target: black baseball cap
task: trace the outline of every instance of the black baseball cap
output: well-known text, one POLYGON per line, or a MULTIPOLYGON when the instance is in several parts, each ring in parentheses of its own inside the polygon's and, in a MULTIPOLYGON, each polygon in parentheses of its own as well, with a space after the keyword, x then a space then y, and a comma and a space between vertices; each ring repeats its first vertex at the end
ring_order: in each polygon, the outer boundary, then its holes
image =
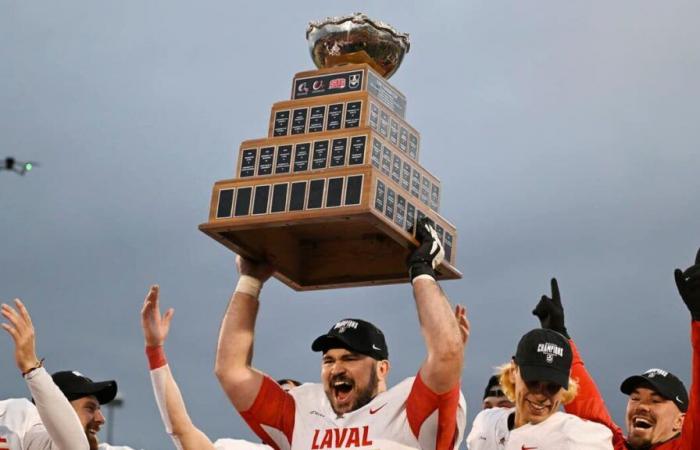
POLYGON ((624 394, 629 395, 638 387, 642 385, 649 387, 665 398, 674 402, 681 412, 686 412, 688 408, 689 397, 686 389, 682 381, 677 377, 664 369, 652 368, 640 375, 630 376, 622 382, 620 389, 624 394))
POLYGON ((547 329, 534 329, 525 334, 518 344, 516 354, 513 358, 520 369, 520 373, 524 381, 549 381, 555 383, 568 390, 572 356, 572 351, 568 340, 558 332, 547 329))
POLYGON ((501 387, 499 377, 496 375, 492 375, 489 380, 484 392, 483 398, 482 400, 488 397, 504 397, 505 395, 501 387))
POLYGON ((84 397, 94 395, 100 404, 104 404, 108 403, 114 399, 117 393, 117 384, 114 380, 95 382, 76 371, 59 371, 52 375, 53 380, 66 397, 71 401, 84 397))
POLYGON ((384 336, 381 330, 369 322, 359 319, 344 319, 339 321, 325 334, 315 339, 312 344, 312 350, 325 352, 330 349, 335 348, 342 348, 372 357, 377 360, 384 360, 388 359, 388 350, 384 336))

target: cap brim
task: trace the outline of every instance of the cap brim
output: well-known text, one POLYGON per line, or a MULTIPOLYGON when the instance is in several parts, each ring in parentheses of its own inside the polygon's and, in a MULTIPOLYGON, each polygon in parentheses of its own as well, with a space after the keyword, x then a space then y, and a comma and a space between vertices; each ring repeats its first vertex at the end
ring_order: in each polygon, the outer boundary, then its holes
POLYGON ((520 373, 523 380, 527 382, 534 381, 547 381, 555 383, 565 389, 568 389, 569 383, 569 375, 561 372, 550 367, 542 366, 527 366, 519 365, 520 373))
POLYGON ((350 345, 340 338, 336 336, 322 335, 315 339, 312 344, 312 350, 316 352, 324 352, 332 348, 343 348, 354 351, 356 351, 350 347, 350 345))
POLYGON ((667 399, 673 399, 673 395, 665 390, 663 386, 655 382, 654 379, 647 378, 639 375, 635 375, 629 377, 623 381, 620 387, 621 392, 627 395, 631 395, 636 388, 641 385, 646 385, 651 387, 662 396, 667 399))
POLYGON ((95 396, 100 404, 106 404, 112 401, 116 397, 117 391, 117 383, 113 380, 108 380, 110 381, 94 382, 88 387, 81 392, 76 394, 83 394, 84 396, 93 395, 95 396))

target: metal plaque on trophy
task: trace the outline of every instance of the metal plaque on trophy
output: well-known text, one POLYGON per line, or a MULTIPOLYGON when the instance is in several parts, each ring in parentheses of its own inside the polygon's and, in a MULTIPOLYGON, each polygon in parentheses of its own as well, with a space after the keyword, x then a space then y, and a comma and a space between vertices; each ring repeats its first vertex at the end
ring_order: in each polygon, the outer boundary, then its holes
POLYGON ((417 244, 413 231, 417 220, 425 216, 432 220, 445 249, 445 261, 437 268, 438 279, 459 279, 462 274, 455 268, 457 235, 455 227, 440 215, 441 182, 419 164, 420 135, 406 120, 406 97, 386 80, 397 70, 409 48, 408 35, 398 32, 388 25, 359 14, 310 23, 306 33, 312 58, 318 69, 297 73, 292 80, 291 99, 272 104, 267 137, 241 142, 233 178, 216 182, 211 197, 209 221, 199 226, 202 231, 237 253, 254 260, 267 259, 275 265, 277 278, 296 290, 304 290, 405 282, 408 278, 404 259, 417 244))

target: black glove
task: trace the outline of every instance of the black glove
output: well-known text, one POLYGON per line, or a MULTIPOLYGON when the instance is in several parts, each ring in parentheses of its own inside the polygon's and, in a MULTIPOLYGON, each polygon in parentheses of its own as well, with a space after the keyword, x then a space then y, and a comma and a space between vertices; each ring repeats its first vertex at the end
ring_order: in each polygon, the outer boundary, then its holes
POLYGON ((532 312, 540 320, 541 328, 548 329, 558 332, 566 337, 570 340, 565 324, 563 307, 561 302, 557 279, 551 278, 551 285, 552 297, 550 298, 544 294, 532 312))
POLYGON ((411 283, 417 276, 425 274, 429 275, 435 279, 435 273, 434 269, 441 263, 444 257, 444 250, 436 232, 432 221, 428 218, 421 218, 416 225, 416 238, 420 243, 419 247, 408 257, 407 262, 411 283))
POLYGON ((692 319, 696 321, 700 321, 700 249, 699 249, 693 266, 689 267, 685 272, 679 269, 675 269, 674 274, 677 287, 681 297, 685 303, 691 314, 692 319))

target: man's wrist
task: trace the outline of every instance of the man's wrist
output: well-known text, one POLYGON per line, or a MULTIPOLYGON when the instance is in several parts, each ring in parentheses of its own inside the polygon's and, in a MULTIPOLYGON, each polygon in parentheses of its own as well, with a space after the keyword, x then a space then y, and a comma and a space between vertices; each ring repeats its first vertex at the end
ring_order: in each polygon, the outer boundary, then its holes
POLYGON ((235 291, 236 292, 244 293, 258 299, 262 286, 262 282, 258 279, 252 276, 248 275, 241 275, 236 286, 235 291))
POLYGON ((39 368, 43 367, 43 365, 44 359, 42 359, 34 358, 34 362, 26 364, 22 364, 19 368, 22 375, 24 377, 26 376, 35 370, 39 368))
POLYGON ((161 367, 166 365, 167 361, 164 350, 162 344, 157 346, 146 346, 145 351, 149 364, 149 369, 154 370, 161 367))

